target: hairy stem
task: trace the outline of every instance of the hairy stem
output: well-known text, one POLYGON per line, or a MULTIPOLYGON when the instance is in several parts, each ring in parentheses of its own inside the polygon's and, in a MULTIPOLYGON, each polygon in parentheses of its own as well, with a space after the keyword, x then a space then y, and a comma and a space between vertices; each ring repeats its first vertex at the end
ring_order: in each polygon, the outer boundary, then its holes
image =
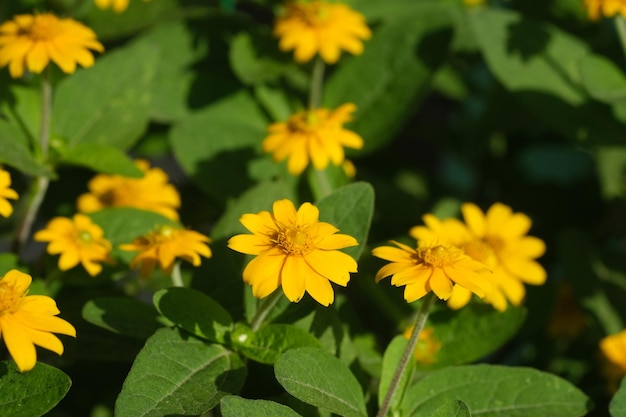
POLYGON ((253 331, 258 330, 271 311, 280 299, 282 295, 282 291, 279 288, 261 302, 250 324, 253 331))

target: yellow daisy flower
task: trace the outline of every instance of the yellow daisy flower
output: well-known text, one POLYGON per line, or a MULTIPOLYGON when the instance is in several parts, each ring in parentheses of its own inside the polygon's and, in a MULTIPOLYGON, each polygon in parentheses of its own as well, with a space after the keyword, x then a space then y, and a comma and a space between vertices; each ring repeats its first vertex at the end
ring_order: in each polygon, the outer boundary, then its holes
POLYGON ((391 262, 380 269, 374 278, 377 282, 388 276, 392 276, 391 284, 397 286, 405 286, 404 297, 408 303, 418 300, 432 290, 440 299, 447 300, 452 295, 453 287, 460 286, 476 294, 482 298, 492 290, 487 270, 483 264, 474 260, 465 254, 462 249, 454 245, 441 241, 420 241, 416 249, 398 242, 392 241, 397 247, 383 246, 373 249, 372 254, 377 257, 391 262))
POLYGON ((584 4, 587 10, 589 18, 594 21, 599 20, 602 16, 610 18, 620 14, 626 18, 626 0, 584 0, 584 4))
POLYGON ((208 258, 212 256, 211 250, 207 244, 211 242, 210 238, 196 231, 174 227, 169 225, 159 227, 147 235, 134 239, 132 243, 120 245, 120 249, 127 251, 139 251, 130 264, 131 268, 140 267, 140 276, 147 279, 157 265, 167 274, 171 274, 175 263, 176 258, 181 258, 196 267, 201 265, 201 256, 208 258))
POLYGON ((94 65, 94 58, 89 49, 103 53, 104 47, 96 39, 96 34, 89 28, 71 18, 59 18, 50 13, 15 15, 13 19, 0 25, 0 68, 9 64, 9 72, 13 78, 19 78, 24 74, 25 68, 34 73, 41 73, 51 60, 57 64, 64 73, 73 73, 76 69, 76 63, 86 68, 94 65))
POLYGON ((11 184, 11 178, 9 172, 4 170, 0 168, 0 214, 4 217, 9 217, 13 212, 13 208, 7 199, 18 199, 18 195, 16 191, 10 188, 11 184))
POLYGON ((77 203, 78 212, 91 213, 107 207, 130 207, 155 212, 173 220, 178 220, 177 210, 181 204, 179 194, 173 185, 169 184, 169 179, 166 173, 158 168, 150 168, 149 162, 142 160, 136 160, 135 164, 145 175, 141 178, 130 178, 117 175, 98 174, 88 182, 88 188, 90 192, 79 196, 77 203))
MULTIPOLYGON (((115 13, 122 13, 127 9, 129 4, 129 0, 94 0, 97 7, 101 9, 105 9, 112 8, 115 13)), ((152 1, 150 0, 142 0, 145 2, 152 1)))
POLYGON ((343 124, 352 120, 351 115, 356 109, 355 104, 349 103, 341 106, 335 110, 331 110, 323 108, 299 112, 289 118, 287 122, 275 123, 269 126, 268 130, 269 134, 263 141, 262 146, 264 152, 272 153, 275 161, 280 161, 288 159, 288 171, 295 176, 303 172, 311 161, 316 169, 325 169, 331 161, 337 167, 344 162, 345 156, 343 146, 359 150, 363 145, 363 139, 355 133, 343 128, 343 124))
POLYGON ((330 281, 345 287, 350 279, 350 272, 357 272, 357 262, 350 256, 337 250, 358 245, 356 239, 346 234, 336 234, 339 230, 331 224, 319 221, 319 209, 309 203, 302 204, 297 211, 291 201, 284 199, 273 203, 273 213, 262 211, 256 214, 244 214, 239 221, 253 234, 242 234, 234 236, 228 241, 228 247, 239 252, 257 256, 247 264, 243 272, 243 280, 252 286, 253 295, 258 298, 264 298, 281 286, 286 297, 292 302, 298 302, 307 291, 320 305, 329 306, 334 300, 334 293, 330 281))
POLYGON ((52 255, 60 254, 58 264, 59 270, 66 271, 81 263, 90 276, 94 276, 100 273, 102 269, 101 262, 112 262, 109 254, 111 250, 111 243, 104 236, 103 230, 88 217, 82 214, 77 214, 71 219, 64 217, 55 217, 47 224, 46 228, 35 233, 34 240, 42 242, 49 242, 47 252, 52 255))
POLYGON ((26 295, 32 280, 31 276, 14 269, 8 272, 0 280, 0 334, 11 356, 21 372, 29 371, 36 365, 36 345, 52 351, 60 355, 64 352, 64 348, 61 342, 52 332, 76 337, 75 328, 68 322, 56 316, 60 313, 54 300, 50 297, 39 295, 26 295))
POLYGON ((626 373, 626 329, 616 334, 610 335, 600 340, 600 349, 606 358, 615 365, 621 369, 622 373, 626 373))
POLYGON ((363 41, 371 38, 371 32, 366 24, 364 16, 342 3, 330 3, 324 0, 314 0, 312 1, 290 1, 285 6, 284 13, 275 21, 274 34, 280 38, 279 47, 282 51, 294 50, 294 57, 296 61, 301 63, 308 62, 318 53, 326 63, 331 64, 338 62, 342 49, 357 56, 363 52, 363 41))

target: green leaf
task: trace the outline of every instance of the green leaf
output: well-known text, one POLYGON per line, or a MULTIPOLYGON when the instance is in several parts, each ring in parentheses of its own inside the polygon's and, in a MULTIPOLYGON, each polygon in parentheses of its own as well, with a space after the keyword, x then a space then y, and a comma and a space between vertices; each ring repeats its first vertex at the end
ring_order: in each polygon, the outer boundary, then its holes
POLYGON ((160 313, 177 325, 199 337, 224 344, 226 335, 231 331, 233 322, 231 316, 221 305, 205 294, 195 290, 186 288, 169 288, 158 291, 153 298, 154 304, 160 313))
POLYGON ((82 313, 82 317, 90 323, 115 333, 140 339, 146 339, 164 325, 157 312, 153 306, 134 299, 122 297, 99 297, 89 301, 83 306, 82 313))
POLYGON ((374 189, 369 183, 361 182, 357 182, 337 189, 333 193, 317 202, 316 205, 320 211, 320 220, 331 224, 338 228, 340 233, 349 235, 355 238, 360 245, 342 250, 356 259, 358 259, 366 245, 374 209, 374 189))
POLYGON ((60 370, 40 362, 31 370, 21 374, 13 362, 3 361, 0 365, 0 415, 9 417, 35 417, 42 416, 54 407, 67 393, 71 385, 71 379, 60 370))
POLYGON ((626 417, 626 378, 622 378, 619 389, 614 395, 609 405, 609 410, 611 417, 626 417))
POLYGON ((554 375, 529 368, 492 365, 471 365, 446 368, 427 375, 408 390, 402 404, 402 415, 409 417, 430 415, 436 412, 443 402, 451 400, 459 400, 464 402, 471 411, 484 417, 575 417, 584 416, 588 410, 588 398, 578 389, 567 381, 554 375))
POLYGON ((59 83, 54 98, 52 115, 54 136, 66 139, 68 150, 81 143, 95 143, 126 150, 137 141, 147 128, 150 105, 150 87, 159 59, 159 50, 154 47, 150 48, 138 44, 120 48, 97 59, 96 63, 92 68, 81 70, 59 83))
MULTIPOLYGON (((378 405, 380 407, 387 394, 390 384, 394 376, 399 363, 408 344, 408 339, 401 335, 395 337, 387 347, 384 354, 383 358, 381 376, 378 391, 378 405)), ((399 382, 390 407, 391 410, 396 410, 402 399, 405 391, 411 379, 411 375, 415 366, 415 361, 410 359, 403 375, 399 382)))
POLYGON ((18 256, 12 253, 0 253, 0 276, 4 276, 8 272, 13 269, 18 269, 18 263, 19 259, 18 256))
POLYGON ((598 173, 603 194, 607 200, 623 196, 626 192, 626 147, 622 146, 599 146, 595 148, 595 166, 598 173))
POLYGON ((472 303, 457 312, 445 309, 431 313, 427 325, 433 329, 431 336, 434 342, 439 344, 440 348, 430 364, 419 364, 419 369, 434 369, 452 365, 465 364, 479 359, 495 351, 514 336, 518 332, 526 317, 526 310, 522 307, 516 307, 509 305, 506 311, 502 312, 497 311, 490 305, 472 303))
POLYGON ((363 393, 358 382, 348 367, 337 358, 323 350, 309 347, 293 349, 284 353, 275 364, 275 374, 278 381, 290 394, 304 402, 342 416, 357 416, 362 417, 367 415, 363 393))
POLYGON ((626 78, 620 68, 615 65, 612 61, 598 55, 588 55, 581 58, 579 62, 582 83, 591 96, 602 102, 610 103, 626 99, 626 78))
POLYGON ((295 326, 287 324, 271 324, 261 328, 255 332, 249 331, 238 331, 232 341, 237 351, 249 358, 258 362, 268 364, 273 364, 279 359, 282 354, 290 349, 305 347, 321 348, 322 347, 318 339, 308 332, 295 326))
POLYGON ((300 415, 288 407, 271 401, 263 400, 254 400, 246 399, 236 396, 227 396, 221 399, 220 408, 223 417, 300 417, 300 415))
POLYGON ((430 417, 471 417, 470 410, 464 402, 457 400, 448 400, 433 413, 430 417))
POLYGON ((47 170, 36 162, 29 147, 29 140, 22 131, 11 124, 5 121, 0 118, 0 148, 3 150, 0 153, 0 162, 13 167, 26 174, 35 176, 48 174, 47 170))
POLYGON ((186 172, 202 190, 212 197, 222 202, 229 197, 236 196, 253 185, 253 181, 243 167, 257 157, 257 150, 265 135, 265 130, 268 123, 252 96, 247 91, 240 91, 194 113, 173 127, 170 133, 170 143, 176 158, 186 172))
POLYGON ((435 71, 445 61, 452 36, 451 18, 446 5, 423 2, 400 18, 385 22, 373 33, 372 39, 366 41, 363 55, 343 60, 325 83, 324 94, 324 103, 333 109, 349 101, 357 105, 357 112, 354 117, 355 121, 347 126, 364 138, 364 147, 361 152, 372 152, 394 138, 402 129, 412 115, 418 103, 428 91, 435 71))
POLYGON ((115 405, 115 416, 120 417, 158 417, 166 415, 200 415, 215 407, 223 396, 237 391, 243 383, 246 371, 243 364, 237 355, 218 345, 212 345, 174 328, 160 329, 148 340, 136 359, 124 383, 115 405))
POLYGON ((138 178, 143 176, 142 172, 124 152, 116 148, 107 145, 95 143, 80 143, 69 149, 62 157, 60 162, 67 164, 81 166, 89 168, 101 173, 121 175, 127 177, 133 177, 138 178))

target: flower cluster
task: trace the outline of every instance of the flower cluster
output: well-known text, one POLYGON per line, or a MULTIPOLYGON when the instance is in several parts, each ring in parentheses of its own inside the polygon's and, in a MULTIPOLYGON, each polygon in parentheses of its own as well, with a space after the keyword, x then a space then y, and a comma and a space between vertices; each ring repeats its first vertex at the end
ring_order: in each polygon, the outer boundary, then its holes
POLYGON ((493 204, 485 214, 475 204, 467 203, 461 207, 465 223, 455 219, 441 220, 427 213, 423 218, 425 225, 412 228, 409 234, 419 242, 416 249, 394 242, 398 248, 383 246, 373 250, 373 255, 391 262, 379 270, 376 280, 392 275, 392 284, 398 286, 405 285, 405 299, 409 302, 419 299, 432 290, 440 299, 448 300, 449 306, 456 309, 467 305, 473 292, 502 312, 509 304, 520 305, 525 295, 524 284, 542 285, 546 279, 546 273, 542 266, 534 260, 545 252, 545 245, 540 239, 526 235, 531 225, 531 218, 521 213, 514 213, 510 207, 500 203, 493 204))
POLYGON ((619 15, 626 17, 626 0, 584 0, 584 4, 587 10, 588 15, 591 20, 596 21, 603 17, 610 18, 619 15))
MULTIPOLYGON (((106 9, 111 8, 116 13, 121 13, 125 11, 129 6, 130 0, 94 0, 97 7, 101 9, 106 9)), ((148 2, 152 0, 142 0, 145 2, 148 2)))

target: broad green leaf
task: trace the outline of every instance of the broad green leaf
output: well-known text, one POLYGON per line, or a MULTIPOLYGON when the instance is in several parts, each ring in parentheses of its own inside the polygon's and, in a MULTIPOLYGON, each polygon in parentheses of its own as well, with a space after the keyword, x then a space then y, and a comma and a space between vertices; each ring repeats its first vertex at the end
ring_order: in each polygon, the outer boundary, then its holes
POLYGON ((263 400, 255 400, 247 399, 236 396, 227 396, 221 399, 220 408, 223 417, 299 417, 300 415, 288 407, 271 401, 263 400))
POLYGON ((465 403, 461 401, 457 400, 448 400, 433 413, 430 417, 471 417, 470 411, 465 403))
POLYGON ((13 269, 18 269, 18 263, 19 259, 18 256, 12 253, 0 253, 0 276, 4 276, 7 272, 13 269))
POLYGON ((147 128, 150 105, 150 87, 159 59, 159 50, 155 47, 150 48, 140 44, 123 47, 97 58, 96 63, 92 68, 79 70, 70 77, 65 78, 57 87, 53 102, 53 134, 66 140, 68 150, 81 143, 97 143, 121 149, 127 149, 137 141, 147 128))
POLYGON ((48 174, 47 170, 36 162, 29 147, 29 140, 22 131, 11 124, 5 121, 0 118, 0 147, 2 151, 0 154, 0 163, 8 165, 28 175, 37 175, 48 174))
POLYGON ((457 312, 446 309, 432 312, 425 328, 431 328, 430 339, 439 347, 431 363, 419 363, 419 369, 433 369, 472 362, 494 352, 514 336, 524 322, 526 315, 526 310, 521 307, 516 307, 509 305, 505 312, 499 312, 489 305, 472 303, 457 312))
POLYGON ((298 327, 288 324, 272 324, 262 327, 255 332, 238 332, 239 337, 233 337, 233 344, 237 347, 237 351, 249 358, 261 363, 274 364, 282 354, 290 349, 305 347, 321 348, 322 347, 318 339, 308 332, 298 327), (247 337, 241 337, 244 333, 247 337))
POLYGON ((165 324, 153 306, 134 299, 122 297, 99 297, 87 302, 82 309, 82 317, 90 323, 115 333, 145 340, 165 324))
POLYGON ((598 173, 603 194, 605 198, 610 199, 623 196, 626 191, 626 146, 599 146, 595 148, 595 166, 598 173))
MULTIPOLYGON (((378 389, 378 405, 381 406, 387 394, 391 382, 395 374, 399 363, 408 344, 408 340, 403 336, 396 336, 387 347, 384 354, 380 381, 378 389)), ((411 357, 403 374, 393 398, 390 407, 391 410, 396 410, 402 399, 409 382, 410 382, 412 373, 415 366, 415 362, 411 357)))
POLYGON ((199 337, 213 341, 224 343, 225 337, 232 327, 232 318, 223 307, 210 297, 196 290, 185 288, 169 288, 158 291, 154 296, 154 304, 160 313, 177 325, 199 337))
POLYGON ((93 169, 98 172, 108 174, 115 174, 130 177, 134 177, 138 178, 143 176, 142 172, 124 152, 116 148, 107 145, 96 143, 80 143, 69 149, 62 157, 60 161, 65 164, 75 165, 93 169))
POLYGON ((209 344, 178 329, 168 328, 159 330, 148 340, 136 359, 124 383, 115 405, 115 416, 120 417, 158 417, 166 415, 199 415, 205 413, 217 405, 223 396, 237 391, 243 383, 246 371, 239 357, 221 346, 209 344))
POLYGON ((407 391, 402 406, 402 415, 409 417, 416 417, 434 414, 444 401, 459 400, 464 402, 472 413, 484 417, 577 417, 585 415, 588 410, 588 398, 577 388, 567 381, 557 376, 530 368, 501 366, 497 365, 472 365, 446 368, 427 375, 421 379, 407 391))
POLYGON ((42 103, 40 82, 35 82, 29 85, 15 84, 9 84, 4 97, 3 93, 0 89, 0 109, 1 119, 20 129, 26 141, 36 141, 40 136, 42 103))
POLYGON ((372 219, 374 208, 374 189, 370 184, 363 182, 357 182, 337 189, 333 193, 317 202, 316 205, 320 211, 320 220, 330 223, 339 229, 339 233, 343 234, 347 234, 355 238, 360 245, 344 249, 343 251, 356 259, 358 259, 366 245, 370 226, 372 219))
POLYGON ((42 416, 54 407, 60 400, 64 398, 71 385, 71 380, 67 375, 58 369, 40 362, 30 371, 20 373, 13 362, 3 361, 0 365, 0 415, 8 417, 35 417, 42 416))
POLYGON ((349 417, 354 416, 363 417, 367 415, 363 393, 357 380, 348 367, 337 358, 323 350, 309 347, 289 350, 283 354, 275 364, 275 374, 278 381, 290 394, 304 402, 339 415, 349 417))
POLYGON ((170 142, 175 156, 185 171, 204 192, 222 202, 229 197, 238 195, 253 184, 253 180, 245 169, 249 162, 258 157, 258 148, 265 135, 265 129, 268 123, 252 96, 243 90, 208 106, 194 113, 173 127, 170 133, 170 142))
POLYGON ((422 2, 419 7, 411 8, 411 14, 405 14, 400 18, 384 22, 373 34, 372 39, 365 42, 364 54, 343 60, 325 83, 324 94, 324 104, 333 108, 349 102, 356 104, 357 108, 353 123, 347 126, 364 138, 364 148, 361 152, 371 152, 385 144, 401 131, 414 111, 416 106, 428 90, 435 71, 445 61, 452 36, 451 18, 448 9, 445 5, 422 2))
POLYGON ((626 417, 626 378, 622 378, 619 389, 614 395, 609 405, 609 411, 612 417, 626 417))
POLYGON ((602 102, 610 103, 618 101, 626 100, 626 79, 622 70, 611 61, 599 55, 585 55, 579 62, 582 83, 591 96, 602 102))

